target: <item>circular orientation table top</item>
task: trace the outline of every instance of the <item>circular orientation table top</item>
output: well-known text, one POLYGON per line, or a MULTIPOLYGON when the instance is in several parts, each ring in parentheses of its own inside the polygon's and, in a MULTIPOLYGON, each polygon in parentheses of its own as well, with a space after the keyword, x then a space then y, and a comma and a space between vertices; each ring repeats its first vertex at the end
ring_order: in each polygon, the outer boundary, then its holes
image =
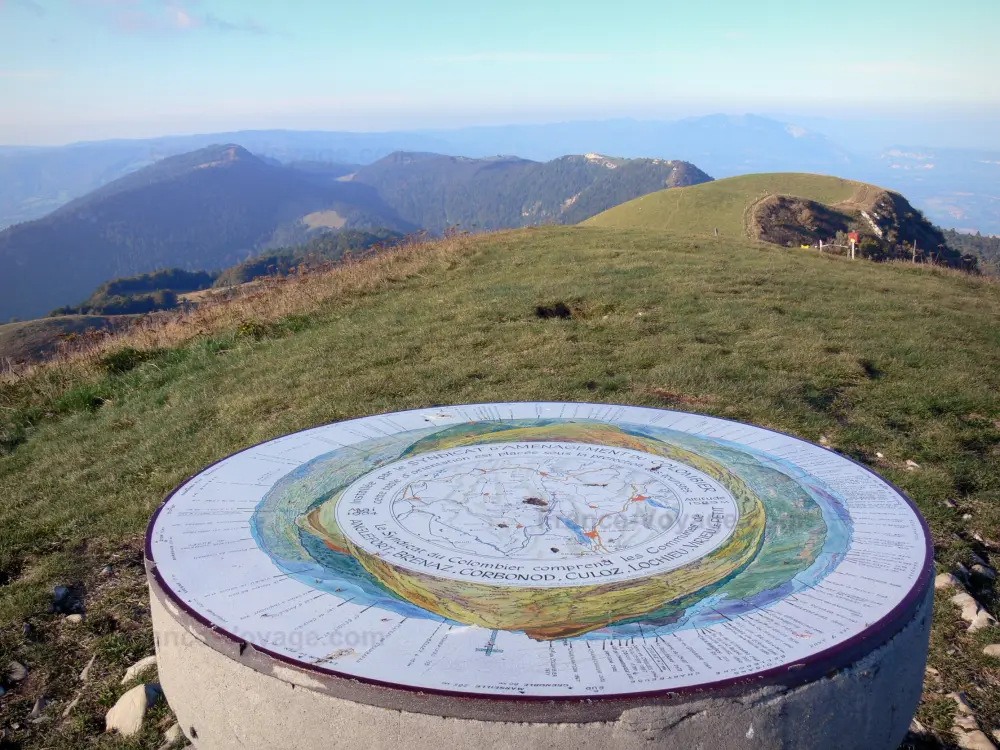
POLYGON ((780 433, 706 416, 647 408, 585 403, 497 403, 432 408, 366 417, 295 433, 229 456, 182 484, 162 505, 148 528, 147 555, 157 582, 175 604, 216 633, 301 668, 401 690, 507 700, 630 698, 829 673, 884 643, 915 615, 930 582, 932 556, 927 528, 903 493, 867 469, 829 450, 780 433))

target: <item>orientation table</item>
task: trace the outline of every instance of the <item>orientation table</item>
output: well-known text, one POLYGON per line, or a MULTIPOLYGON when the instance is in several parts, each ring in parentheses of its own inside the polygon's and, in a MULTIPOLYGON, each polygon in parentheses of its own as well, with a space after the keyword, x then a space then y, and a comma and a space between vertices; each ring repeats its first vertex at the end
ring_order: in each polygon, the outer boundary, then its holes
POLYGON ((149 524, 146 553, 160 680, 186 735, 198 748, 489 748, 680 747, 897 748, 920 697, 930 624, 932 552, 926 525, 909 499, 872 471, 830 450, 775 431, 696 414, 608 404, 564 403, 494 403, 439 407, 366 417, 306 430, 244 450, 205 469, 172 492, 149 524))

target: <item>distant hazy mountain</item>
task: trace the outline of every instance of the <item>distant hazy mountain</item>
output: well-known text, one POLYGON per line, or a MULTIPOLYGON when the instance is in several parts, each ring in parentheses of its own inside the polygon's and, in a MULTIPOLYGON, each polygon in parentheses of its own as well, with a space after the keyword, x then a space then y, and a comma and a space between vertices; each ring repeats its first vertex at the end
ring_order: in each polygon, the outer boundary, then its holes
POLYGON ((167 157, 219 143, 238 143, 259 157, 291 162, 370 164, 396 151, 431 152, 456 156, 485 157, 497 154, 515 154, 523 158, 545 161, 567 154, 595 152, 622 156, 689 160, 714 176, 727 176, 744 172, 787 170, 840 173, 849 156, 825 137, 763 117, 718 115, 670 122, 623 120, 469 128, 415 132, 358 133, 305 131, 255 131, 133 140, 114 140, 48 148, 0 148, 0 227, 40 217, 63 204, 117 178, 167 157))
POLYGON ((706 182, 712 179, 692 164, 678 161, 612 158, 593 153, 582 156, 566 156, 543 163, 506 156, 478 159, 437 154, 398 152, 359 170, 352 179, 375 188, 382 199, 404 219, 437 233, 456 223, 465 229, 489 230, 552 223, 570 224, 579 222, 620 203, 657 190, 706 182))
POLYGON ((840 172, 851 159, 846 151, 821 135, 771 119, 750 115, 711 115, 669 122, 622 119, 606 121, 468 128, 452 131, 432 131, 427 134, 447 141, 462 153, 472 156, 500 153, 516 154, 525 158, 547 160, 566 153, 610 153, 625 157, 669 158, 691 161, 716 178, 749 172, 791 170, 825 172, 840 172))
MULTIPOLYGON (((310 131, 257 131, 87 143, 52 148, 0 147, 0 227, 42 216, 65 203, 115 179, 168 156, 184 153, 216 143, 238 143, 260 157, 283 162, 370 164, 398 150, 479 157, 508 153, 543 162, 568 153, 594 152, 627 156, 689 160, 716 178, 765 171, 814 172, 872 182, 905 193, 932 218, 947 225, 1000 233, 1000 211, 995 188, 941 171, 923 173, 918 185, 908 175, 885 168, 886 161, 877 157, 891 150, 890 144, 923 135, 932 138, 934 129, 907 127, 905 122, 886 123, 791 116, 776 117, 713 115, 669 122, 618 120, 468 128, 414 132, 358 133, 310 131)), ((907 148, 906 152, 930 150, 943 161, 942 150, 907 148)))
POLYGON ((372 162, 398 149, 445 150, 436 139, 416 134, 403 134, 272 131, 243 131, 239 134, 228 133, 132 140, 114 140, 75 144, 59 147, 0 147, 0 229, 13 224, 41 217, 70 201, 123 176, 167 158, 221 143, 238 143, 259 157, 284 162, 306 162, 302 166, 309 172, 309 162, 362 164, 372 162))
POLYGON ((0 232, 0 318, 39 316, 58 306, 79 302, 99 284, 116 277, 130 276, 170 266, 193 270, 221 268, 241 262, 262 249, 304 241, 311 233, 329 228, 378 226, 406 231, 413 228, 385 205, 373 189, 360 183, 316 181, 298 170, 267 164, 237 145, 211 147, 168 159, 121 178, 66 205, 43 219, 14 226, 0 232))

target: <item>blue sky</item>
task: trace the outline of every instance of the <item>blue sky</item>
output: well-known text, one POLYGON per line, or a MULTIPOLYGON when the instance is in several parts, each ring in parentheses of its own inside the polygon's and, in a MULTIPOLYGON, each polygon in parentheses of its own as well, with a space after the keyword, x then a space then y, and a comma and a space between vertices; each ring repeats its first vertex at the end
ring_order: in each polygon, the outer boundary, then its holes
POLYGON ((720 111, 774 111, 847 116, 932 116, 943 109, 960 113, 1000 112, 1000 5, 997 0, 845 0, 823 4, 807 0, 653 0, 605 2, 550 0, 463 1, 431 0, 0 0, 0 143, 57 143, 85 139, 255 128, 377 130, 629 116, 665 118, 720 111))

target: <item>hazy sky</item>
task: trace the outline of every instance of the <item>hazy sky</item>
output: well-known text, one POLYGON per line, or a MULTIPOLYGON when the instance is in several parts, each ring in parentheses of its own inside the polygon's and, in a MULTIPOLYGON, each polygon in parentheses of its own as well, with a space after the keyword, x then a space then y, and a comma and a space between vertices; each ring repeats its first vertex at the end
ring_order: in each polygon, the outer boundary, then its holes
POLYGON ((846 0, 822 4, 808 0, 653 0, 605 2, 550 0, 123 0, 0 0, 0 143, 54 143, 86 139, 274 127, 371 130, 627 116, 670 117, 711 112, 775 111, 848 116, 1000 112, 1000 0, 846 0))

